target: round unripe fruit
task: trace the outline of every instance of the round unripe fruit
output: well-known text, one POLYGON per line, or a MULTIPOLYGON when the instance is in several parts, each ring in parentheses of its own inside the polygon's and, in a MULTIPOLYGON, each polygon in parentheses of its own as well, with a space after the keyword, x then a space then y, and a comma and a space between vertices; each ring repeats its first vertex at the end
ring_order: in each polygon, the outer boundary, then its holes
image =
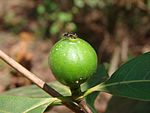
POLYGON ((57 80, 63 84, 68 86, 71 87, 77 87, 91 77, 96 70, 97 66, 97 56, 95 50, 85 41, 75 36, 71 35, 67 36, 63 36, 61 40, 56 43, 52 48, 49 54, 49 64, 52 71, 57 80))

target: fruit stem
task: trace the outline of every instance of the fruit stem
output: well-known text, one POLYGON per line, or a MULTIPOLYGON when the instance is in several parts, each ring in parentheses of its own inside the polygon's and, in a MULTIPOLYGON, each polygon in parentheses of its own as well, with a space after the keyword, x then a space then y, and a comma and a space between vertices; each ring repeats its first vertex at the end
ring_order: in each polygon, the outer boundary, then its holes
MULTIPOLYGON (((70 87, 70 88, 72 95, 73 100, 75 100, 82 95, 81 88, 82 87, 78 86, 76 87, 70 87)), ((79 99, 78 102, 80 102, 79 99)))

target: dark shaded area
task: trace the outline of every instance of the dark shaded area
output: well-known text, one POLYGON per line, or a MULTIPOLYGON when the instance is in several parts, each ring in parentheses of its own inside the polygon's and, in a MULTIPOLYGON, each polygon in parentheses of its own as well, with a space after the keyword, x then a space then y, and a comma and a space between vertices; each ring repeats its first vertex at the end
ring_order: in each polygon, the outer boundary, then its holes
POLYGON ((146 101, 141 101, 125 98, 121 97, 117 97, 113 96, 108 105, 107 109, 105 113, 148 113, 150 112, 149 105, 150 107, 150 102, 146 101))

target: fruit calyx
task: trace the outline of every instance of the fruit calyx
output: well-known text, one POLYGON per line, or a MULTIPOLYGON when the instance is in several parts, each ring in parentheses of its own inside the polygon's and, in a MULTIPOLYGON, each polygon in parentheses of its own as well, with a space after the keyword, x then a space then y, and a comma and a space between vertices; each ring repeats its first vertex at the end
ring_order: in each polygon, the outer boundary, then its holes
POLYGON ((76 33, 67 33, 69 32, 65 33, 64 32, 63 37, 73 39, 79 38, 78 37, 76 33))

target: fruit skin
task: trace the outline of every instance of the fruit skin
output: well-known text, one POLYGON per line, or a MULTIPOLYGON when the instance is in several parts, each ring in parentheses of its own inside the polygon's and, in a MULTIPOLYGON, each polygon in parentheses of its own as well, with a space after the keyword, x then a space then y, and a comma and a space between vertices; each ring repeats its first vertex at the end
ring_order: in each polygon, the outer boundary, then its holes
POLYGON ((54 75, 59 82, 70 87, 78 87, 93 75, 93 74, 96 70, 97 66, 97 56, 95 50, 85 41, 81 39, 76 37, 77 38, 68 37, 64 37, 54 45, 51 50, 49 54, 48 61, 51 69, 54 75))

